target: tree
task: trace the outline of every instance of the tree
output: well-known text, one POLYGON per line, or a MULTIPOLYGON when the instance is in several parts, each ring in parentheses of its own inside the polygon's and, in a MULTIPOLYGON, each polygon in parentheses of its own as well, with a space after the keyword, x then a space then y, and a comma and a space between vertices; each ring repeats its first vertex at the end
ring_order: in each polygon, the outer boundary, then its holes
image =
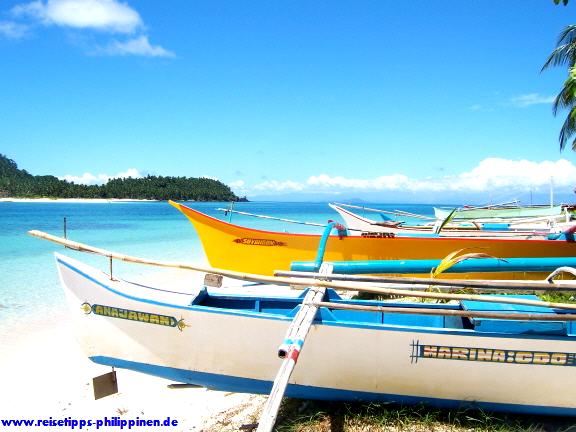
POLYGON ((228 186, 217 180, 205 178, 148 176, 144 178, 120 178, 112 179, 102 186, 92 185, 81 185, 61 180, 52 175, 36 176, 30 174, 26 171, 18 168, 17 163, 0 153, 0 197, 33 197, 76 198, 116 198, 165 200, 169 199, 205 201, 236 201, 240 200, 228 186))
MULTIPOLYGON (((542 71, 553 66, 562 66, 566 65, 568 68, 568 76, 561 91, 555 99, 553 105, 553 113, 555 117, 560 109, 567 109, 569 112, 559 134, 560 151, 562 151, 570 138, 576 134, 576 25, 568 25, 561 33, 558 39, 557 45, 543 66, 542 71)), ((576 138, 571 142, 572 149, 576 151, 576 138)))

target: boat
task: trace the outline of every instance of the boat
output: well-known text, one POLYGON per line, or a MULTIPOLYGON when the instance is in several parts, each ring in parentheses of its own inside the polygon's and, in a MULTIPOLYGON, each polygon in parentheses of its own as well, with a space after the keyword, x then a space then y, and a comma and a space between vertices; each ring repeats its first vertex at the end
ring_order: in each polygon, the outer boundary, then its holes
MULTIPOLYGON (((562 221, 568 222, 571 218, 569 207, 561 205, 554 206, 512 206, 472 208, 456 208, 452 216, 452 220, 474 220, 483 222, 486 221, 503 220, 504 221, 530 219, 547 220, 559 222, 562 221)), ((437 219, 442 220, 449 216, 454 209, 450 209, 434 208, 434 212, 437 219)))
MULTIPOLYGON (((332 289, 326 289, 305 341, 299 340, 298 364, 287 381, 284 395, 289 397, 321 400, 389 402, 403 404, 423 403, 444 408, 479 408, 497 411, 551 415, 576 415, 576 384, 573 371, 576 364, 576 333, 574 305, 541 306, 536 296, 481 296, 477 299, 441 304, 344 299, 332 289)), ((78 340, 87 356, 97 364, 149 374, 179 383, 196 385, 215 390, 266 394, 270 392, 279 364, 276 353, 295 318, 308 304, 303 303, 312 288, 289 295, 273 295, 273 288, 265 284, 259 294, 217 291, 202 285, 194 292, 183 292, 170 287, 129 282, 109 275, 75 259, 56 253, 56 261, 61 283, 66 294, 78 340)))
MULTIPOLYGON (((323 259, 330 262, 376 260, 380 261, 399 260, 441 260, 458 250, 465 250, 469 252, 481 252, 500 259, 519 257, 576 257, 576 243, 572 232, 551 235, 547 239, 483 238, 453 238, 432 236, 428 237, 403 237, 388 233, 366 233, 360 236, 347 236, 345 227, 339 227, 338 235, 331 235, 326 238, 319 234, 304 234, 257 230, 233 224, 211 217, 182 204, 170 201, 172 205, 181 211, 193 225, 202 243, 206 257, 211 266, 242 272, 266 275, 272 275, 275 270, 290 270, 293 260, 314 261, 322 250, 323 259), (321 244, 321 239, 325 239, 325 244, 321 244)), ((494 274, 490 272, 472 272, 459 276, 474 279, 539 279, 546 276, 547 272, 530 272, 514 270, 509 272, 494 274)), ((452 274, 446 273, 439 276, 449 278, 452 274)))
POLYGON ((574 222, 549 224, 549 221, 532 222, 528 221, 509 223, 479 223, 472 221, 442 224, 443 220, 439 220, 434 223, 430 223, 418 225, 406 225, 397 221, 377 221, 360 215, 344 207, 329 203, 328 205, 340 215, 352 235, 358 235, 369 232, 387 232, 402 236, 414 236, 431 234, 435 233, 442 237, 511 237, 522 239, 546 238, 548 234, 563 231, 573 226, 574 222))

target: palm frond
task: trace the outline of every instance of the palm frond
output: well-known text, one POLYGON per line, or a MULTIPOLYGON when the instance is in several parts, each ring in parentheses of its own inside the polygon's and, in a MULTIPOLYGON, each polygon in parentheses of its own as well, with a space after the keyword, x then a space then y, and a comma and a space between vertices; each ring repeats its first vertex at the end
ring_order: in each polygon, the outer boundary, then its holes
POLYGON ((558 39, 557 44, 558 45, 564 42, 569 43, 573 43, 576 39, 576 26, 575 24, 571 24, 566 26, 559 35, 558 39))
MULTIPOLYGON (((560 150, 561 151, 564 149, 567 142, 572 136, 576 134, 576 107, 572 107, 572 108, 568 114, 559 134, 560 150)), ((574 141, 572 147, 574 150, 574 141)))
POLYGON ((572 68, 569 76, 560 92, 556 97, 552 106, 552 110, 555 117, 559 110, 568 108, 570 109, 576 105, 576 77, 573 73, 574 68, 572 68))
POLYGON ((438 234, 453 218, 457 209, 455 207, 450 213, 435 230, 435 233, 438 234))
POLYGON ((431 278, 434 278, 460 262, 464 261, 468 259, 481 259, 490 258, 499 259, 505 261, 504 259, 498 258, 488 254, 480 252, 475 252, 457 255, 469 248, 463 248, 465 249, 460 249, 451 253, 444 258, 435 269, 432 270, 431 274, 431 278))
POLYGON ((557 46, 548 58, 540 70, 542 71, 552 66, 559 66, 567 64, 571 67, 576 64, 576 25, 568 25, 560 34, 557 42, 557 46))
POLYGON ((457 250, 452 252, 442 259, 438 266, 432 270, 431 274, 431 278, 434 278, 455 264, 456 263, 451 263, 455 256, 464 251, 466 249, 459 249, 457 250))

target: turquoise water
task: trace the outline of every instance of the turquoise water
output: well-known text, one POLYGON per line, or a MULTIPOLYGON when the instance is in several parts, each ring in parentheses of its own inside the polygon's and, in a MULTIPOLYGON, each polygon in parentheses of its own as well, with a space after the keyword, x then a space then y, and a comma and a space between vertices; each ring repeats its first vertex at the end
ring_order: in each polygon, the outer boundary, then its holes
MULTIPOLYGON (((182 214, 166 202, 86 203, 18 203, 0 202, 0 335, 32 319, 47 319, 65 308, 64 296, 60 288, 52 252, 57 251, 73 256, 81 256, 82 260, 108 271, 108 260, 102 257, 65 250, 62 246, 28 236, 27 231, 32 229, 44 231, 56 235, 63 235, 63 218, 66 217, 68 238, 115 252, 154 259, 206 263, 200 242, 192 226, 182 214)), ((339 216, 324 203, 251 203, 235 203, 233 209, 276 217, 324 224, 330 219, 340 221, 339 216)), ((248 217, 234 214, 231 219, 233 223, 260 229, 294 232, 322 232, 323 228, 248 217)), ((369 205, 373 207, 391 210, 396 209, 422 214, 433 215, 433 208, 429 205, 369 205)), ((221 219, 229 219, 216 208, 229 207, 229 203, 188 203, 189 206, 221 219)), ((114 263, 114 273, 127 277, 148 272, 149 268, 134 264, 114 263)), ((378 218, 376 213, 364 213, 367 217, 378 218)))

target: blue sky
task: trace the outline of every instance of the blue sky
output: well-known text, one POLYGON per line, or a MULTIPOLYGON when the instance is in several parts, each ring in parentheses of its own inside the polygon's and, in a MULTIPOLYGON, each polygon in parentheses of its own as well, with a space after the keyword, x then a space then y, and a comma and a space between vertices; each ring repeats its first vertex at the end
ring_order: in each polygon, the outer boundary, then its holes
POLYGON ((187 1, 46 0, 12 1, 0 1, 0 151, 32 174, 48 174, 83 182, 97 182, 113 176, 150 174, 217 178, 252 199, 362 199, 376 201, 485 202, 547 195, 551 176, 557 196, 572 201, 576 178, 576 159, 573 150, 559 151, 557 136, 564 117, 553 118, 550 103, 561 87, 567 72, 560 68, 540 73, 540 68, 555 45, 558 33, 576 17, 576 4, 556 7, 551 0, 338 1, 215 0, 187 1))

